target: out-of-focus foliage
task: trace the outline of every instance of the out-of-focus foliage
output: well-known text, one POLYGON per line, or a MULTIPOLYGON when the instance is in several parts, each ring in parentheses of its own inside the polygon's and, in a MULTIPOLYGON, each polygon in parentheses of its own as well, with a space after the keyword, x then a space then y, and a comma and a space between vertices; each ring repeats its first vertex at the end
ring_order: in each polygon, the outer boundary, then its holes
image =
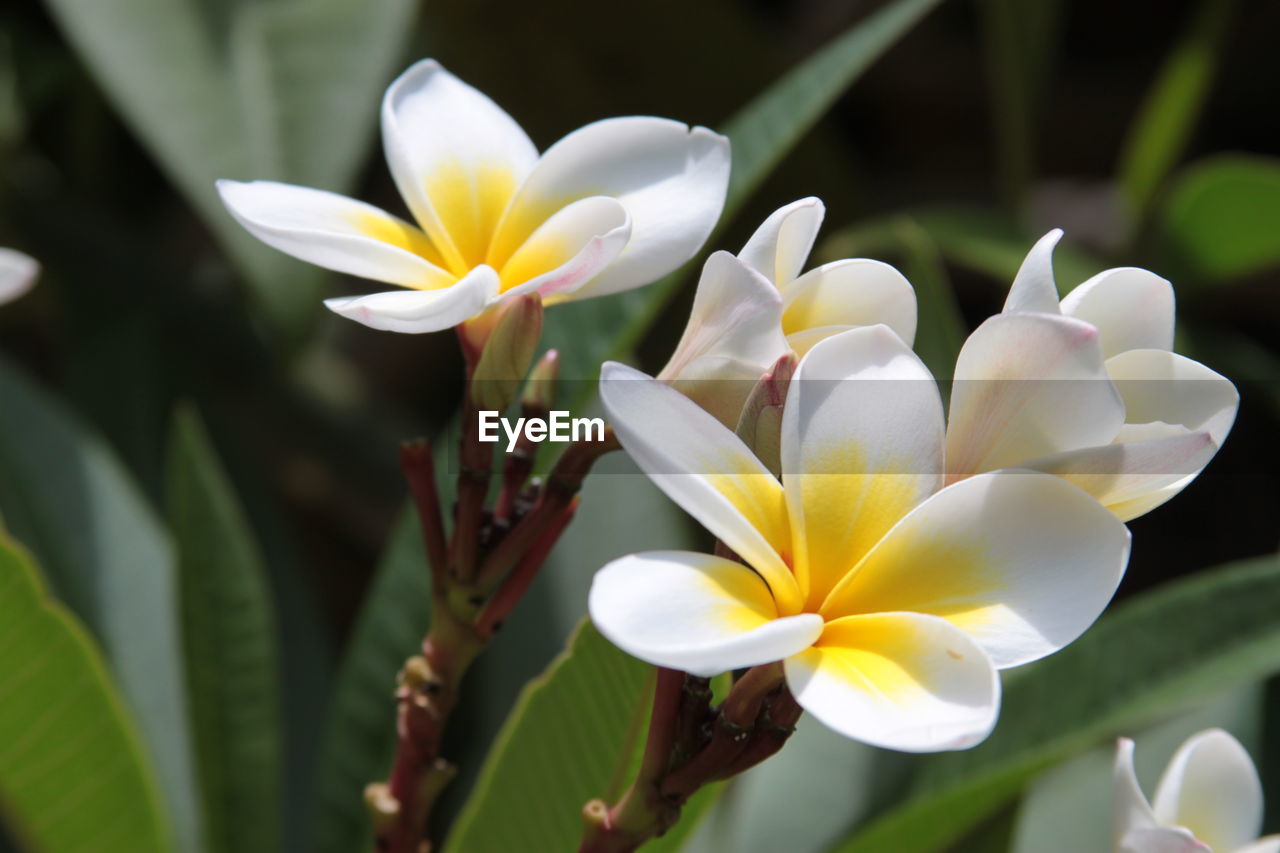
POLYGON ((97 647, 67 608, 49 599, 33 563, 23 549, 0 528, 0 677, 0 729, 5 735, 0 747, 0 797, 12 833, 38 850, 113 853, 160 853, 170 849, 171 835, 136 734, 97 647))

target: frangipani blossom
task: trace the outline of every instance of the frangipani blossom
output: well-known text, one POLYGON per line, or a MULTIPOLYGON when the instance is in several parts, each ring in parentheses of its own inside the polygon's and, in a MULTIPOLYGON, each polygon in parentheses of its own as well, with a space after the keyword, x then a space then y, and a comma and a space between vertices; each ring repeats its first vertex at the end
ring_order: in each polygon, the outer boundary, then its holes
POLYGON ((1133 762, 1134 746, 1132 740, 1120 739, 1115 766, 1115 853, 1280 853, 1280 834, 1258 839, 1263 817, 1263 791, 1251 757, 1236 739, 1222 730, 1212 729, 1198 733, 1184 743, 1170 761, 1161 777, 1153 804, 1147 800, 1136 779, 1133 762))
POLYGON ((651 480, 746 563, 686 551, 651 552, 622 557, 597 572, 588 600, 592 619, 606 638, 649 663, 705 675, 782 660, 788 685, 800 705, 834 730, 871 744, 912 752, 964 748, 983 740, 997 718, 1000 690, 997 670, 1033 661, 1070 643, 1096 619, 1115 591, 1127 562, 1130 538, 1124 526, 1086 493, 1058 478, 1038 472, 1006 471, 979 475, 943 489, 944 424, 940 394, 925 366, 888 327, 874 326, 846 331, 816 344, 801 361, 788 390, 782 421, 780 482, 727 427, 674 389, 618 363, 604 365, 601 398, 623 446, 651 480))
POLYGON ((614 293, 650 283, 689 259, 706 240, 723 207, 729 172, 729 140, 707 129, 651 117, 626 117, 597 121, 570 134, 540 155, 522 129, 500 107, 429 59, 410 67, 387 89, 382 106, 383 143, 391 172, 416 224, 364 203, 324 191, 271 182, 219 181, 221 197, 236 219, 262 241, 293 256, 333 270, 399 286, 404 290, 326 301, 331 310, 375 328, 401 332, 431 332, 466 322, 503 299, 535 291, 548 303, 614 293))
POLYGON ((30 290, 38 275, 40 267, 36 260, 25 254, 12 249, 0 248, 0 304, 10 302, 20 297, 30 290))
POLYGON ((721 252, 707 261, 698 283, 691 314, 679 344, 658 378, 672 382, 732 426, 753 382, 788 351, 802 357, 816 342, 851 328, 885 324, 909 344, 913 341, 917 322, 915 292, 906 278, 890 265, 870 259, 846 259, 828 263, 801 274, 824 218, 825 208, 820 200, 811 196, 787 205, 770 214, 735 257, 721 252))
POLYGON ((1052 272, 1052 250, 1063 233, 1055 229, 1035 244, 1016 276, 1002 314, 990 318, 968 338, 957 359, 948 430, 948 474, 951 481, 981 472, 1015 465, 1059 474, 1094 495, 1123 520, 1135 518, 1166 502, 1188 484, 1211 459, 1231 429, 1239 396, 1231 382, 1200 364, 1170 351, 1174 333, 1174 295, 1169 282, 1144 269, 1114 268, 1087 280, 1059 302, 1052 272))

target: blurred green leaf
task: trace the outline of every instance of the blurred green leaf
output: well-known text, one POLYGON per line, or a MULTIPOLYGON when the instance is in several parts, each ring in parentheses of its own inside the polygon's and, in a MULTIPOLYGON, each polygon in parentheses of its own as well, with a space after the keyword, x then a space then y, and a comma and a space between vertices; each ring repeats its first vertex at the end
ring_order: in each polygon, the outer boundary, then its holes
POLYGON ((68 610, 48 598, 37 571, 25 551, 0 528, 0 733, 0 810, 8 828, 31 853, 166 853, 172 849, 171 834, 160 809, 155 784, 133 728, 96 645, 68 610))
POLYGON ((1118 181, 1128 204, 1135 234, 1144 223, 1151 200, 1170 171, 1184 152, 1206 100, 1218 63, 1235 4, 1234 0, 1200 0, 1185 31, 1168 56, 1131 129, 1121 157, 1118 181))
POLYGON ((581 808, 595 796, 611 801, 630 783, 628 773, 636 744, 643 742, 653 668, 616 649, 585 621, 568 647, 544 675, 527 685, 486 761, 470 800, 455 824, 444 848, 445 853, 501 853, 513 850, 574 850, 582 834, 581 808))
POLYGON ((1062 6, 1061 0, 1040 0, 1031 4, 1020 0, 984 0, 980 5, 985 33, 984 46, 989 85, 994 103, 992 114, 998 154, 996 158, 1010 210, 1020 212, 1033 173, 1036 105, 1042 102, 1062 6))
MULTIPOLYGON (((855 80, 942 0, 896 0, 850 28, 788 72, 738 112, 721 128, 732 142, 733 171, 721 223, 707 243, 713 247, 717 236, 774 168, 855 80)), ((562 351, 561 376, 571 379, 594 379, 603 360, 624 356, 637 345, 683 281, 690 264, 652 285, 615 296, 559 306, 545 318, 544 344, 562 351)))
POLYGON ((35 552, 57 596, 82 619, 101 643, 156 768, 180 850, 202 851, 203 837, 190 734, 179 620, 179 593, 172 547, 157 519, 121 465, 98 437, 87 431, 61 404, 0 360, 0 494, 0 506, 15 536, 35 552))
POLYGON ((1253 681, 1280 669, 1280 557, 1271 555, 1204 572, 1189 579, 1173 582, 1119 606, 1068 648, 1007 678, 1000 723, 988 741, 970 751, 936 756, 925 762, 913 786, 914 796, 834 849, 840 853, 936 853, 970 832, 1012 800, 1036 773, 1115 734, 1185 708, 1209 694, 1253 681))
POLYGON ((1258 156, 1231 154, 1204 160, 1188 168, 1177 178, 1162 209, 1162 237, 1177 266, 1204 280, 1225 281, 1249 275, 1280 264, 1280 241, 1275 237, 1280 229, 1280 160, 1258 156))
POLYGON ((168 513, 178 553, 183 632, 196 752, 199 766, 209 852, 214 853, 271 853, 279 849, 281 764, 279 682, 274 615, 262 561, 244 515, 196 414, 188 409, 176 417, 169 458, 168 513))
MULTIPOLYGON (((916 223, 936 246, 948 262, 991 278, 997 283, 1002 299, 1026 254, 1041 235, 1028 233, 1016 225, 1011 217, 984 208, 940 205, 911 209, 896 215, 868 220, 833 233, 820 247, 820 256, 824 259, 843 257, 874 257, 899 250, 901 242, 901 222, 906 218, 916 223)), ((1055 279, 1060 293, 1064 294, 1080 283, 1103 269, 1103 264, 1065 241, 1054 252, 1055 279)))
POLYGON ((944 380, 952 376, 957 356, 967 336, 967 327, 956 298, 938 245, 919 223, 905 216, 894 228, 904 253, 903 272, 914 287, 916 293, 918 318, 915 346, 916 352, 936 377, 944 380))
POLYGON ((411 0, 105 0, 46 0, 61 26, 112 100, 246 275, 260 304, 277 327, 297 334, 318 308, 319 271, 260 245, 226 214, 213 188, 216 178, 281 180, 340 191, 351 185, 375 129, 378 98, 402 56, 415 7, 411 0))
POLYGON ((363 797, 364 785, 386 777, 395 745, 395 682, 398 669, 420 646, 429 624, 430 596, 429 574, 415 513, 405 511, 396 525, 367 597, 360 610, 337 677, 317 771, 313 843, 316 853, 353 853, 366 847, 371 837, 371 825, 363 797))

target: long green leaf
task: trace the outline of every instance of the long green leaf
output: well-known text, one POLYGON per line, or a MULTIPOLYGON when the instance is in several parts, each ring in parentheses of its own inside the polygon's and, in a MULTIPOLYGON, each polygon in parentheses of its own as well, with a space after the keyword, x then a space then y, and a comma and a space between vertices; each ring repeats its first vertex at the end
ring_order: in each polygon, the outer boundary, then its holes
POLYGON ((1013 799, 1036 773, 1113 735, 1173 713, 1213 693, 1251 682, 1280 669, 1280 557, 1269 556, 1213 570, 1165 586, 1118 607, 1067 649, 1008 678, 999 726, 987 742, 968 752, 937 756, 924 766, 916 784, 914 797, 835 848, 840 853, 868 853, 890 850, 900 853, 934 853, 963 837, 1013 799))
POLYGON ((473 794, 447 841, 444 853, 501 853, 512 850, 575 850, 582 829, 581 808, 589 799, 615 797, 628 782, 626 773, 636 744, 644 738, 645 704, 637 704, 651 678, 652 668, 615 648, 588 623, 583 623, 567 650, 542 677, 528 684, 489 756, 473 794))
POLYGON ((1208 282, 1230 281, 1280 265, 1280 242, 1275 239, 1280 226, 1280 160, 1258 156, 1231 154, 1200 161, 1181 174, 1171 189, 1161 217, 1162 240, 1175 268, 1187 270, 1195 278, 1208 282))
POLYGON ((172 849, 170 830, 161 811, 154 781, 134 729, 96 646, 75 618, 62 605, 50 600, 27 553, 0 527, 0 811, 9 829, 30 853, 165 853, 172 849))
MULTIPOLYGON (((942 0, 897 0, 858 23, 788 72, 731 118, 722 129, 732 142, 733 171, 721 224, 708 243, 713 246, 717 236, 769 174, 851 84, 942 0)), ((687 267, 650 286, 619 295, 560 306, 547 314, 544 340, 547 346, 561 349, 563 377, 593 380, 603 359, 626 356, 643 337, 685 278, 687 267)))
POLYGON ((169 459, 169 517, 178 551, 184 638, 195 744, 199 767, 210 853, 273 853, 279 849, 281 801, 280 678, 276 649, 276 627, 265 572, 247 523, 196 414, 185 410, 176 419, 169 459))
POLYGON ((292 332, 316 310, 319 272, 258 244, 225 213, 213 188, 216 178, 269 178, 342 191, 352 182, 374 131, 377 98, 401 56, 415 5, 409 0, 114 0, 46 0, 57 19, 112 100, 249 279, 257 299, 273 321, 292 332))
POLYGON ((1135 233, 1143 224, 1151 201, 1162 182, 1184 151, 1206 100, 1219 60, 1235 4, 1234 0, 1201 0, 1184 33, 1167 58, 1131 130, 1123 151, 1119 168, 1119 183, 1129 207, 1135 233))
POLYGON ((322 745, 317 780, 313 849, 319 853, 354 853, 369 843, 371 823, 363 799, 363 787, 386 776, 395 742, 395 679, 398 668, 419 646, 429 624, 430 596, 429 573, 415 515, 405 511, 396 526, 352 634, 338 674, 322 745))
POLYGON ((135 485, 102 441, 82 427, 70 412, 4 362, 0 361, 0 492, 0 506, 15 536, 35 552, 57 596, 81 618, 100 641, 156 767, 178 844, 184 852, 204 849, 193 759, 178 613, 178 586, 171 544, 135 485))

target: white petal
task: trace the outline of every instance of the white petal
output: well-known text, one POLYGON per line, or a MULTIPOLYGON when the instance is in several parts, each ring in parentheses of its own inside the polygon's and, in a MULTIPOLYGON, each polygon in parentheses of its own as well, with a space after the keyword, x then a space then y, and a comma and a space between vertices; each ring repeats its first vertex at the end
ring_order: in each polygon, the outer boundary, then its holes
POLYGON ((690 259, 705 242, 723 207, 729 177, 729 140, 707 129, 658 118, 630 117, 597 121, 570 134, 547 150, 524 182, 501 225, 490 254, 492 263, 500 263, 544 220, 567 203, 593 194, 615 197, 624 205, 632 220, 632 237, 618 259, 582 292, 582 297, 604 295, 651 283, 690 259))
POLYGON ((422 230, 373 206, 329 192, 268 181, 239 182, 222 179, 216 183, 221 198, 236 220, 263 242, 294 257, 333 270, 373 280, 419 289, 432 289, 449 286, 458 278, 428 259, 439 256, 422 230))
POLYGON ((1109 445, 1072 451, 1027 462, 1024 467, 1053 474, 1085 490, 1125 522, 1155 508, 1172 497, 1204 468, 1218 449, 1207 431, 1192 432, 1180 426, 1160 425, 1158 437, 1124 441, 1109 445))
POLYGON ((784 332, 790 337, 807 330, 828 326, 869 326, 879 324, 887 325, 909 346, 914 340, 917 319, 916 300, 913 288, 900 272, 888 264, 868 259, 847 259, 826 264, 808 272, 782 290, 786 306, 782 321, 784 332))
POLYGON ((743 412, 744 407, 756 383, 768 369, 757 364, 729 358, 713 357, 701 357, 689 363, 681 370, 678 378, 671 381, 671 385, 726 426, 735 430, 743 412))
POLYGON ((698 282, 688 324, 670 360, 658 376, 664 380, 684 379, 689 365, 700 359, 727 359, 759 367, 751 378, 752 382, 788 350, 781 329, 782 298, 774 286, 762 275, 728 252, 721 251, 713 254, 707 259, 698 282))
POLYGON ((791 203, 773 212, 752 235, 737 256, 761 273, 777 286, 784 286, 798 276, 812 249, 825 214, 825 207, 819 198, 809 197, 791 203))
POLYGON ((375 329, 406 333, 422 333, 444 330, 457 325, 480 313, 497 294, 498 274, 488 267, 481 265, 451 287, 430 291, 394 291, 363 296, 328 299, 324 303, 331 311, 375 329))
POLYGON ((1120 842, 1117 853, 1213 853, 1209 847, 1196 839, 1188 830, 1176 827, 1155 827, 1134 830, 1126 835, 1120 842))
POLYGON ((1157 826, 1155 815, 1137 780, 1134 765, 1134 741, 1121 737, 1118 741, 1114 769, 1114 783, 1113 835, 1118 852, 1125 850, 1124 842, 1133 832, 1151 830, 1157 826))
POLYGON ((408 69, 387 88, 382 105, 382 127, 385 152, 396 184, 415 217, 443 255, 448 267, 458 275, 483 262, 493 233, 517 188, 537 162, 537 151, 520 126, 488 97, 451 74, 433 60, 422 60, 408 69))
POLYGON ((1128 267, 1107 270, 1089 279, 1077 287, 1061 301, 1062 313, 1091 323, 1099 329, 1104 358, 1134 349, 1173 349, 1175 304, 1173 288, 1168 281, 1144 269, 1128 267))
POLYGON ((905 343, 884 325, 851 330, 819 343, 802 359, 790 384, 782 423, 781 462, 793 535, 794 569, 809 606, 815 608, 841 579, 893 525, 941 485, 944 424, 941 400, 933 377, 905 343))
POLYGON ((1234 853, 1280 853, 1280 835, 1271 835, 1246 845, 1234 853))
POLYGON ((1236 739, 1222 730, 1212 729, 1197 734, 1184 743, 1170 761, 1162 777, 1153 802, 1154 811, 1159 824, 1185 827, 1216 851, 1232 851, 1256 839, 1262 822, 1263 795, 1261 785, 1251 758, 1236 739))
POLYGON ((786 682, 800 705, 825 725, 846 736, 876 746, 908 752, 926 752, 961 749, 975 745, 989 734, 998 714, 1000 690, 998 677, 989 660, 968 636, 940 618, 912 613, 882 613, 848 618, 828 623, 815 646, 785 660, 786 682))
POLYGON ((621 364, 606 361, 601 370, 600 396, 621 444, 641 469, 673 500, 755 569, 768 583, 783 615, 792 615, 800 611, 800 593, 783 554, 789 554, 791 545, 782 486, 733 432, 675 389, 621 364))
POLYGON ((1053 229, 1037 241, 1024 260, 1014 280, 1003 309, 1004 313, 1021 312, 1037 312, 1053 314, 1059 314, 1059 300, 1052 267, 1052 252, 1063 235, 1062 229, 1053 229))
POLYGON ((1086 493, 1056 477, 1033 471, 1007 470, 965 479, 935 494, 895 526, 823 603, 821 611, 828 619, 871 612, 906 611, 939 615, 972 636, 999 669, 1017 666, 1055 652, 1078 637, 1096 620, 1113 596, 1128 562, 1130 536, 1123 524, 1086 493))
POLYGON ((822 619, 814 614, 779 617, 769 588, 759 576, 741 564, 710 555, 673 551, 658 551, 625 556, 608 564, 595 575, 589 595, 589 614, 600 632, 627 653, 653 664, 705 676, 780 660, 809 647, 822 632, 822 619))
POLYGON ((1103 365, 1096 328, 1073 318, 1036 314, 1001 314, 988 319, 965 341, 957 360, 947 436, 947 472, 957 476, 1019 465, 1026 461, 1078 448, 1109 444, 1125 420, 1125 408, 1103 365))
POLYGON ((499 274, 506 295, 537 291, 548 302, 560 301, 571 296, 614 261, 630 239, 631 223, 625 208, 616 199, 595 196, 579 200, 563 208, 544 222, 504 265, 499 274))
POLYGON ((26 254, 10 249, 0 248, 0 305, 12 301, 23 295, 33 286, 40 269, 38 262, 26 254))
POLYGON ((1234 423, 1239 401, 1238 392, 1229 380, 1201 364, 1183 356, 1162 350, 1130 350, 1107 360, 1106 368, 1125 404, 1127 424, 1138 424, 1160 422, 1180 425, 1192 430, 1207 430, 1220 447, 1234 423))

